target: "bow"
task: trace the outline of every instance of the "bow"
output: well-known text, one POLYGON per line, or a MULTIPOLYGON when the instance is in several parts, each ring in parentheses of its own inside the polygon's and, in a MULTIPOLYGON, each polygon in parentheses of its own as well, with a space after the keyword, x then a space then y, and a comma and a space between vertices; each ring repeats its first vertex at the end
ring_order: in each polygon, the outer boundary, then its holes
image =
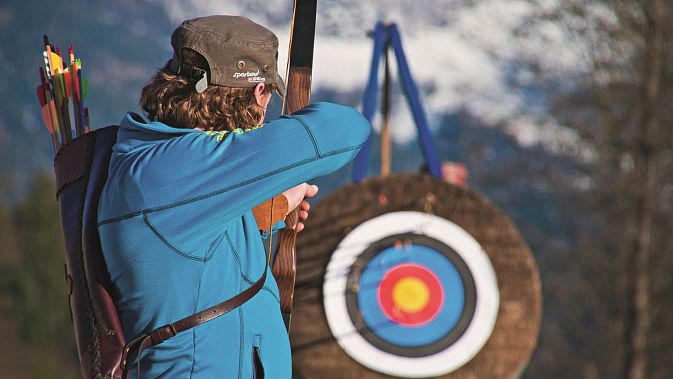
MULTIPOLYGON (((286 76, 286 92, 283 104, 283 114, 291 114, 303 108, 309 104, 310 98, 311 81, 317 0, 295 0, 294 4, 286 76)), ((273 266, 273 274, 277 281, 280 292, 281 310, 286 318, 289 331, 289 320, 292 309, 296 271, 296 247, 298 212, 295 208, 288 215, 285 220, 286 228, 279 233, 278 251, 273 266)))

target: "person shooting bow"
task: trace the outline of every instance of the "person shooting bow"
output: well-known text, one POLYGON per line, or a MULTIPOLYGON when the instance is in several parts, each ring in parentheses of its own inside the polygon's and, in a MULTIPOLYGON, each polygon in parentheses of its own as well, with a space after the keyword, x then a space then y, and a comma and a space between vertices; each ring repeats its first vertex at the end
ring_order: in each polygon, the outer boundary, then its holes
POLYGON ((245 18, 234 16, 210 16, 184 21, 172 34, 173 57, 143 87, 140 102, 147 119, 131 112, 122 119, 99 206, 98 227, 103 253, 115 292, 114 297, 127 341, 169 324, 171 331, 144 338, 138 356, 126 365, 131 374, 143 377, 238 378, 260 377, 265 372, 276 378, 291 378, 290 345, 279 307, 278 288, 272 275, 267 275, 254 292, 255 280, 269 270, 263 238, 251 209, 270 198, 287 199, 287 207, 270 207, 286 212, 298 207, 300 220, 307 219, 309 206, 305 199, 315 195, 318 188, 306 183, 336 170, 351 161, 372 130, 366 119, 353 108, 327 103, 315 103, 293 114, 262 124, 273 90, 284 93, 284 85, 277 71, 278 39, 271 31, 245 18), (199 324, 190 316, 233 298, 239 300, 226 315, 199 324), (177 330, 174 321, 186 318, 198 326, 177 330))

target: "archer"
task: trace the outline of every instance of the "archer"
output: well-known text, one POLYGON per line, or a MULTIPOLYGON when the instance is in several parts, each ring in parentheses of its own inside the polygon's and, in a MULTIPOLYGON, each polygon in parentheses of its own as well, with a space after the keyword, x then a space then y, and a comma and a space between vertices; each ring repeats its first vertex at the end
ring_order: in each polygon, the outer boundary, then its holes
MULTIPOLYGON (((140 102, 146 117, 131 112, 122 119, 110 162, 108 179, 101 196, 97 222, 104 256, 116 294, 115 302, 127 340, 139 340, 138 356, 125 363, 131 374, 144 377, 249 378, 271 373, 274 378, 291 378, 290 345, 279 307, 278 287, 269 269, 261 231, 251 209, 273 197, 282 205, 270 207, 281 218, 298 206, 300 221, 308 217, 308 203, 303 199, 316 195, 317 187, 305 183, 336 170, 350 161, 370 135, 370 124, 355 109, 328 103, 314 103, 288 116, 262 124, 272 91, 285 92, 276 66, 278 39, 271 31, 241 16, 212 16, 184 21, 172 34, 173 58, 151 78, 142 91, 140 102), (219 313, 212 320, 209 312, 219 313)), ((268 220, 271 231, 284 226, 271 215, 268 220)))

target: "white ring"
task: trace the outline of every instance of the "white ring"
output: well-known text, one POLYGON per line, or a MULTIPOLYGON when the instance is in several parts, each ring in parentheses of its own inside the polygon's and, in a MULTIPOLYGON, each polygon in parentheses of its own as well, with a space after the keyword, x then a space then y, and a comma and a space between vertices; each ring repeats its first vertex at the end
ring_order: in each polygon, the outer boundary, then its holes
POLYGON ((428 214, 410 211, 385 214, 368 220, 355 228, 343 239, 331 256, 325 274, 323 288, 323 301, 328 324, 337 341, 347 354, 363 365, 373 370, 386 374, 410 378, 419 378, 443 375, 452 372, 465 364, 479 352, 490 336, 496 321, 499 304, 499 294, 495 272, 488 257, 476 240, 461 227, 443 218, 428 214), (447 245, 457 252, 465 262, 473 277, 476 288, 476 304, 473 317, 463 335, 454 343, 445 349, 432 355, 416 358, 399 356, 383 351, 372 345, 358 333, 348 313, 346 302, 347 277, 352 265, 370 244, 389 236, 405 233, 412 233, 431 237, 447 245))

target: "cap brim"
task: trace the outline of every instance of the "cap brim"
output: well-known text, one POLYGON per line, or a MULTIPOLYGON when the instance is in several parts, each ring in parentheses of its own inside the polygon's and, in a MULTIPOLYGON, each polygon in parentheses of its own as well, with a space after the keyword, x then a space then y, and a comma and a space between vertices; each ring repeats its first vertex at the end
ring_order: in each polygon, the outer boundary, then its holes
POLYGON ((285 86, 284 82, 280 76, 281 75, 277 74, 276 83, 276 90, 278 94, 282 97, 284 97, 286 92, 285 91, 285 86))

